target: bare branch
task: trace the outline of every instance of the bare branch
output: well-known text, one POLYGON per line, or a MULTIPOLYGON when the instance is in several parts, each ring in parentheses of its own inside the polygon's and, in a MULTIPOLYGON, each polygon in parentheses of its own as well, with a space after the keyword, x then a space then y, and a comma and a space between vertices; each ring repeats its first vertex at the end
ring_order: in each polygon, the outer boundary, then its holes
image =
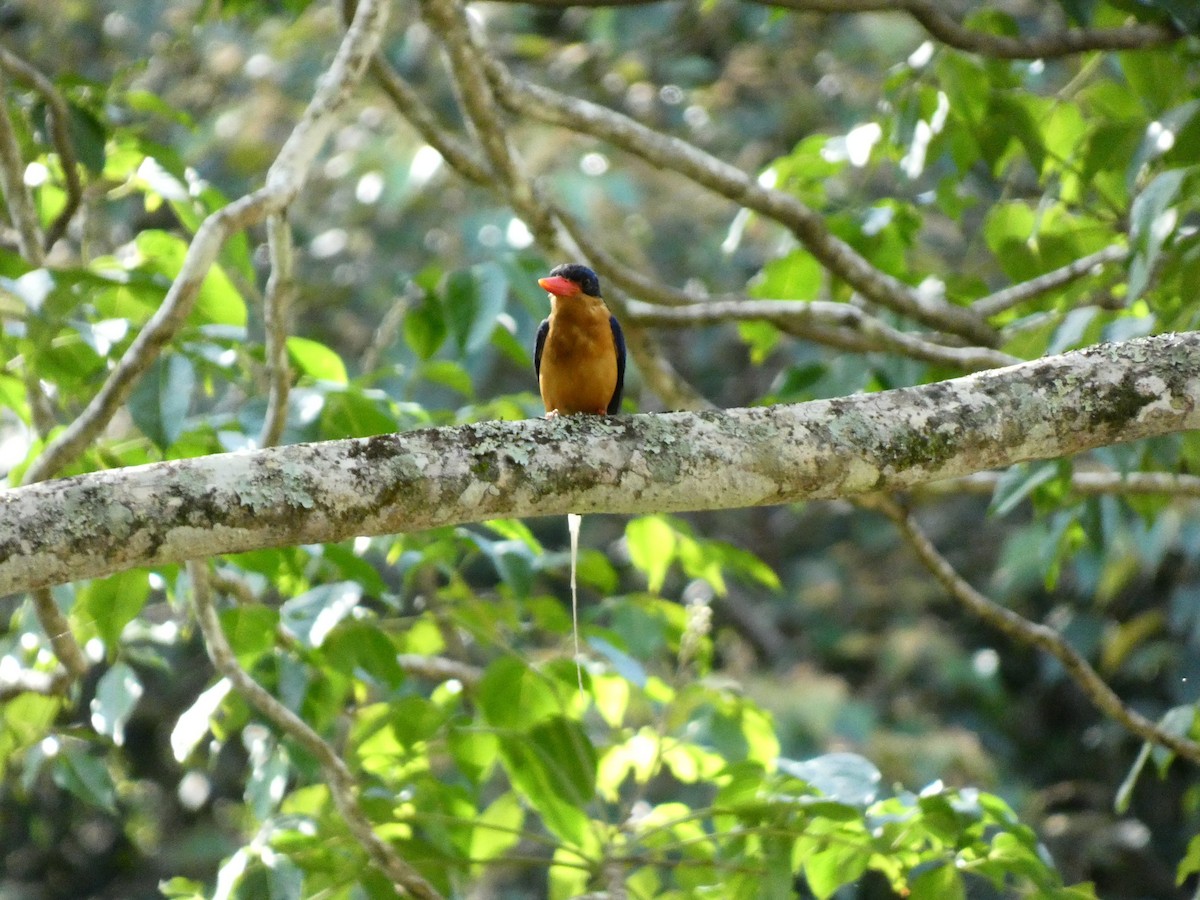
POLYGON ((317 760, 322 770, 334 804, 349 830, 375 865, 401 890, 423 900, 437 900, 441 895, 421 874, 396 854, 393 848, 378 835, 358 804, 354 777, 340 756, 305 722, 268 692, 241 667, 221 627, 214 604, 206 563, 191 561, 187 565, 197 617, 210 658, 219 674, 228 679, 246 701, 317 760))
POLYGON ((24 180, 25 162, 21 155, 14 124, 9 112, 8 99, 8 82, 5 74, 0 71, 0 184, 18 240, 20 253, 25 260, 35 267, 43 265, 44 257, 41 230, 33 198, 24 180))
POLYGON ((378 44, 386 18, 386 4, 379 0, 362 0, 328 71, 321 78, 306 111, 289 136, 267 174, 265 186, 208 216, 196 232, 180 271, 159 308, 136 337, 96 395, 74 422, 49 444, 25 473, 25 484, 49 478, 79 456, 103 430, 145 372, 186 321, 206 275, 227 239, 240 230, 288 207, 298 193, 341 108, 348 102, 378 44))
POLYGON ((400 668, 409 674, 435 681, 457 680, 468 688, 474 688, 483 677, 483 671, 477 667, 445 657, 414 654, 398 654, 397 659, 400 668))
POLYGON ((888 350, 919 360, 953 366, 966 371, 975 371, 1018 363, 1018 358, 989 348, 973 347, 952 347, 926 341, 919 335, 900 331, 850 305, 828 301, 789 301, 732 297, 723 297, 685 306, 661 307, 643 303, 630 303, 627 307, 627 317, 644 325, 683 327, 732 321, 766 321, 792 335, 845 348, 855 336, 861 338, 860 352, 888 350))
POLYGON ((677 371, 650 332, 634 321, 629 321, 624 330, 628 350, 637 363, 639 372, 647 386, 660 398, 667 409, 676 410, 711 410, 717 408, 677 371))
POLYGON ((694 413, 501 421, 203 457, 94 473, 0 492, 0 594, 146 566, 257 548, 338 541, 504 517, 736 508, 897 490, 1028 460, 1056 458, 1101 446, 1200 427, 1200 333, 1159 335, 1095 347, 928 385, 795 405, 694 413))
POLYGON ((842 14, 868 12, 906 12, 933 37, 952 47, 990 57, 1006 59, 1040 59, 1067 56, 1084 52, 1150 49, 1177 42, 1183 35, 1168 24, 1141 23, 1108 29, 1089 28, 1069 29, 1036 36, 1018 37, 987 33, 963 26, 933 0, 749 0, 759 5, 785 8, 796 11, 842 14))
POLYGON ((72 679, 84 676, 90 666, 71 630, 68 620, 59 609, 49 589, 39 588, 32 591, 32 599, 37 619, 45 632, 57 657, 65 668, 68 676, 72 679))
POLYGON ((0 667, 0 702, 6 702, 23 694, 31 693, 46 696, 63 696, 76 679, 61 666, 51 673, 36 670, 22 669, 11 671, 6 667, 0 667))
POLYGON ((983 317, 991 317, 1023 303, 1065 286, 1098 270, 1106 264, 1122 260, 1128 256, 1128 248, 1120 245, 1113 245, 1076 260, 1060 268, 996 292, 974 302, 971 307, 983 317))
POLYGON ((502 185, 508 201, 544 247, 553 249, 558 241, 546 207, 537 200, 532 184, 524 173, 517 153, 500 118, 497 101, 484 70, 483 60, 491 58, 472 39, 468 20, 459 0, 421 0, 422 9, 431 27, 443 41, 463 110, 488 161, 495 178, 502 185))
POLYGON ((12 76, 35 89, 46 103, 49 137, 59 159, 65 181, 66 203, 46 234, 44 248, 47 253, 63 235, 79 207, 83 197, 83 189, 79 174, 79 166, 70 132, 70 112, 64 99, 51 80, 25 61, 7 49, 0 48, 0 66, 12 76))
MULTIPOLYGON (((1067 56, 1084 52, 1152 49, 1175 43, 1185 35, 1167 23, 1139 23, 1113 28, 1087 28, 1069 29, 1028 37, 1014 37, 983 32, 962 25, 932 0, 746 0, 757 5, 824 14, 848 14, 874 12, 905 12, 921 25, 931 36, 952 47, 985 56, 1008 59, 1041 59, 1067 56)), ((662 0, 499 0, 537 7, 564 9, 572 7, 611 8, 651 5, 662 0)))
POLYGON ((1082 656, 1053 628, 1030 621, 979 592, 963 579, 937 550, 909 513, 891 498, 879 496, 863 504, 876 509, 893 521, 921 561, 954 599, 979 618, 1017 642, 1039 648, 1057 659, 1071 678, 1100 711, 1143 740, 1166 748, 1194 763, 1200 764, 1200 743, 1169 733, 1125 704, 1082 656))
POLYGON ((279 443, 286 425, 291 377, 287 348, 288 326, 288 314, 295 291, 294 276, 293 238, 291 228, 284 214, 275 214, 268 217, 267 229, 271 271, 264 296, 265 351, 269 392, 268 403, 259 441, 261 447, 272 446, 279 443))
POLYGON ((939 330, 955 334, 985 346, 995 346, 997 335, 975 312, 922 294, 872 265, 853 248, 830 232, 821 216, 792 195, 765 187, 740 169, 710 155, 686 141, 654 131, 628 117, 600 105, 518 80, 495 59, 484 59, 498 99, 516 112, 607 141, 660 168, 681 174, 701 186, 784 225, 831 272, 847 282, 872 301, 939 330))
POLYGON ((443 126, 423 102, 416 91, 381 57, 376 57, 372 61, 370 70, 372 76, 399 112, 418 132, 429 145, 436 149, 454 170, 471 181, 481 184, 489 183, 492 177, 487 165, 473 147, 443 126))

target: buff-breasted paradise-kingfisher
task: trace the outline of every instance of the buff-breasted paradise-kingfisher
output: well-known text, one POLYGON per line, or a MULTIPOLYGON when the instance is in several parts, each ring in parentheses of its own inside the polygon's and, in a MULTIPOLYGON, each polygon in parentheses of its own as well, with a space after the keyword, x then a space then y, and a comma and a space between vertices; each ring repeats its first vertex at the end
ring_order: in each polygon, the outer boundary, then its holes
POLYGON ((602 300, 598 277, 590 268, 579 264, 564 264, 554 268, 548 277, 539 279, 538 284, 550 294, 551 312, 538 329, 535 347, 534 366, 547 416, 578 414, 615 414, 619 411, 623 392, 626 357, 626 347, 621 327, 602 300))

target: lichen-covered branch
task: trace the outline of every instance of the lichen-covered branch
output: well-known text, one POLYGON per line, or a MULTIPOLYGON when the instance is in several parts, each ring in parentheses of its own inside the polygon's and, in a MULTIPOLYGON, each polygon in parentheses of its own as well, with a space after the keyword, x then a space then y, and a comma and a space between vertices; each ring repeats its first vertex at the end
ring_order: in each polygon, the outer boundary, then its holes
POLYGON ((422 900, 437 900, 441 894, 396 853, 393 848, 376 833, 357 802, 355 778, 337 752, 309 725, 266 690, 241 667, 223 631, 215 607, 206 564, 190 560, 187 569, 192 585, 195 610, 210 658, 218 672, 230 682, 246 701, 318 761, 334 804, 349 830, 371 860, 399 889, 422 900))
POLYGON ((865 505, 879 510, 894 522, 907 542, 922 562, 953 598, 973 614, 1015 641, 1041 649, 1059 661, 1066 672, 1100 711, 1143 740, 1166 748, 1194 763, 1200 764, 1200 743, 1168 732, 1126 705, 1084 658, 1053 628, 1027 619, 990 599, 970 585, 939 552, 910 514, 891 498, 877 497, 865 505))
POLYGON ((387 534, 508 516, 658 512, 757 506, 902 489, 1033 459, 1055 458, 1110 444, 1200 427, 1200 332, 1156 336, 1100 346, 933 384, 796 405, 693 413, 500 421, 205 457, 96 473, 0 492, 0 594, 108 574, 119 570, 264 547, 340 541, 356 535, 387 534))
POLYGON ((362 0, 334 59, 318 86, 302 118, 288 137, 267 174, 264 187, 233 202, 205 219, 192 241, 180 271, 159 308, 136 337, 83 412, 51 442, 25 473, 24 484, 49 478, 79 456, 111 420, 145 372, 186 321, 205 278, 225 242, 238 231, 285 209, 294 200, 305 180, 310 167, 342 109, 357 86, 379 42, 386 19, 386 4, 379 0, 362 0))

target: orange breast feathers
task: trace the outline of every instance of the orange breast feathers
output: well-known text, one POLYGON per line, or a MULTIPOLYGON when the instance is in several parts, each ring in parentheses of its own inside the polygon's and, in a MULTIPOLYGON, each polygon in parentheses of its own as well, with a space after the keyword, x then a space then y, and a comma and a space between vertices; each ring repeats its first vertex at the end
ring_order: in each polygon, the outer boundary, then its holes
POLYGON ((549 276, 538 281, 551 297, 551 313, 538 330, 534 362, 541 395, 548 414, 614 414, 619 411, 623 387, 625 363, 625 346, 621 328, 600 297, 598 280, 590 269, 576 264, 556 267, 549 276))

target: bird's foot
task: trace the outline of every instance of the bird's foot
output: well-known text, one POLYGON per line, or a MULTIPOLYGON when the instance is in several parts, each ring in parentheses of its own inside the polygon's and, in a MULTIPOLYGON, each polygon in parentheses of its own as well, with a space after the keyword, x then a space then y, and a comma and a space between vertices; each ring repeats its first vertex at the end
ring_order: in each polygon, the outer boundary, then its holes
POLYGON ((560 414, 557 409, 553 409, 546 412, 545 417, 547 419, 553 419, 558 418, 560 414))

